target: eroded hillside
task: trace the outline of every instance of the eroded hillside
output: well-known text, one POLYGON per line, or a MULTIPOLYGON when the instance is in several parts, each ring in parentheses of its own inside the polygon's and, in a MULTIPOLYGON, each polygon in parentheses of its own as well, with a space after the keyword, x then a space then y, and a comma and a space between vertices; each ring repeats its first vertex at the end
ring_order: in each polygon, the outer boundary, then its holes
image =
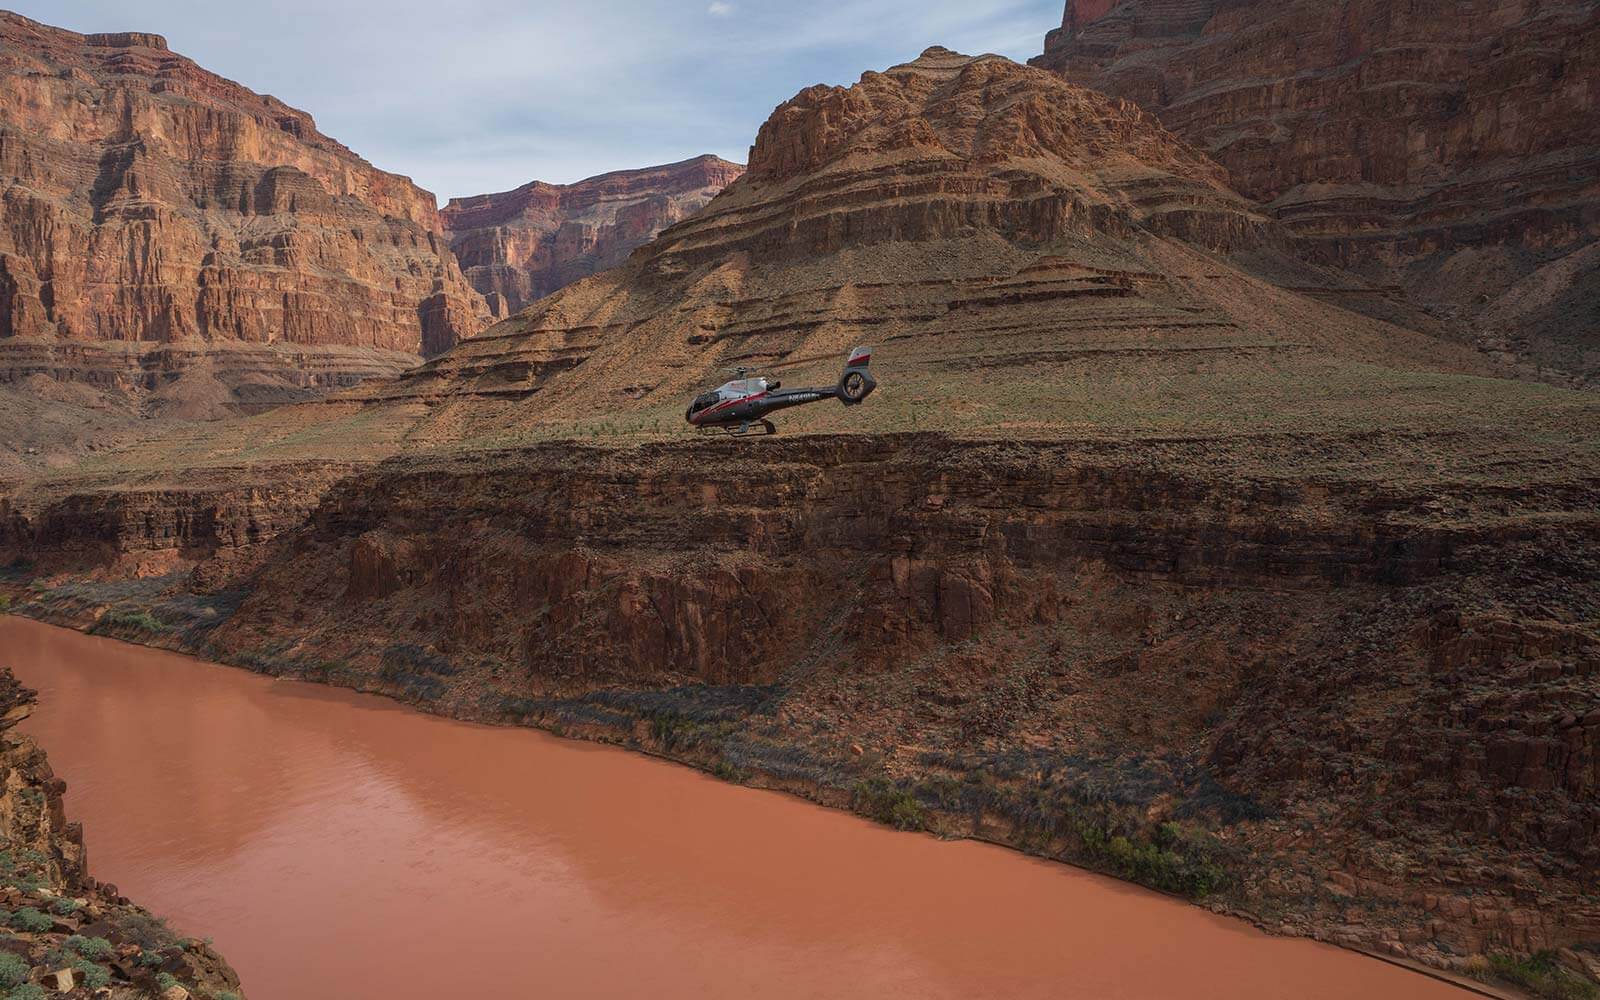
POLYGON ((1493 956, 1566 948, 1580 964, 1600 930, 1592 888, 1600 834, 1600 591, 1600 400, 1589 394, 1497 378, 1477 350, 1345 309, 1353 296, 1384 297, 1342 271, 1299 264, 1281 227, 1227 187, 1221 168, 1134 106, 1003 59, 934 51, 846 88, 812 87, 778 108, 757 139, 747 176, 615 270, 574 284, 401 378, 253 417, 173 432, 9 487, 0 496, 0 562, 19 610, 270 672, 382 691, 437 712, 624 742, 908 826, 991 838, 1198 898, 1271 927, 1479 972, 1493 956), (882 387, 863 407, 792 410, 775 440, 678 440, 686 397, 734 364, 794 362, 784 382, 831 381, 847 347, 870 342, 882 387))
POLYGON ((500 319, 518 312, 536 300, 571 283, 621 263, 635 249, 653 239, 664 228, 691 216, 742 173, 744 167, 709 155, 667 165, 613 172, 564 185, 532 181, 511 191, 453 199, 441 212, 451 247, 467 277, 500 319))

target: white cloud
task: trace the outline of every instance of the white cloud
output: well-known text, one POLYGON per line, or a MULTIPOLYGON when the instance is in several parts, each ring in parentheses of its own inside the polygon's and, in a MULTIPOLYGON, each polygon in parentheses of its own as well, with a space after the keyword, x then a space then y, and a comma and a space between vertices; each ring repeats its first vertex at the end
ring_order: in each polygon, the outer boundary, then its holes
POLYGON ((720 0, 713 0, 707 8, 707 12, 713 16, 724 17, 731 15, 735 10, 734 5, 720 0))

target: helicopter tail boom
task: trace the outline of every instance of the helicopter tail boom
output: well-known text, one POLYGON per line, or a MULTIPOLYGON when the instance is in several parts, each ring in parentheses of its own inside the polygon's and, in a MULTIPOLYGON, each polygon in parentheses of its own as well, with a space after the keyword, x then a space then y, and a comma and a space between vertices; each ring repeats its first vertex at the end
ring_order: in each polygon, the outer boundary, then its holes
POLYGON ((877 383, 870 371, 871 348, 862 346, 855 348, 850 354, 835 390, 837 396, 847 407, 861 403, 876 387, 877 383))

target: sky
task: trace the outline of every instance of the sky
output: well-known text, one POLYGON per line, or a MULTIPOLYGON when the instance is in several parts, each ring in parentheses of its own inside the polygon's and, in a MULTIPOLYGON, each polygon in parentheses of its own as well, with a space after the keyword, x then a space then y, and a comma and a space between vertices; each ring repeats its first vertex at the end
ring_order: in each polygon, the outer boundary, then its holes
POLYGON ((83 32, 134 30, 163 34, 172 48, 210 70, 314 115, 320 129, 383 169, 405 174, 446 201, 450 197, 507 190, 533 179, 564 183, 612 170, 673 162, 708 152, 743 163, 757 130, 775 107, 809 84, 852 84, 864 71, 906 62, 934 43, 967 53, 996 52, 1022 61, 1042 51, 1044 34, 1061 22, 1063 0, 630 0, 469 0, 423 3, 404 0, 10 0, 9 7, 35 20, 83 32))

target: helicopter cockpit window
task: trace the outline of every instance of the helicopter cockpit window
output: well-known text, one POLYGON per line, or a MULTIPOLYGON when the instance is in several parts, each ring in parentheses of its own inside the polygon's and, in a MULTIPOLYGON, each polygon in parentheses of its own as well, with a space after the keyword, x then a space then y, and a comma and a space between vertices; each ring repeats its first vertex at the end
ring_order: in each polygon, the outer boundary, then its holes
POLYGON ((714 405, 721 399, 721 393, 718 391, 713 391, 701 395, 696 398, 691 408, 692 412, 699 411, 714 405))

